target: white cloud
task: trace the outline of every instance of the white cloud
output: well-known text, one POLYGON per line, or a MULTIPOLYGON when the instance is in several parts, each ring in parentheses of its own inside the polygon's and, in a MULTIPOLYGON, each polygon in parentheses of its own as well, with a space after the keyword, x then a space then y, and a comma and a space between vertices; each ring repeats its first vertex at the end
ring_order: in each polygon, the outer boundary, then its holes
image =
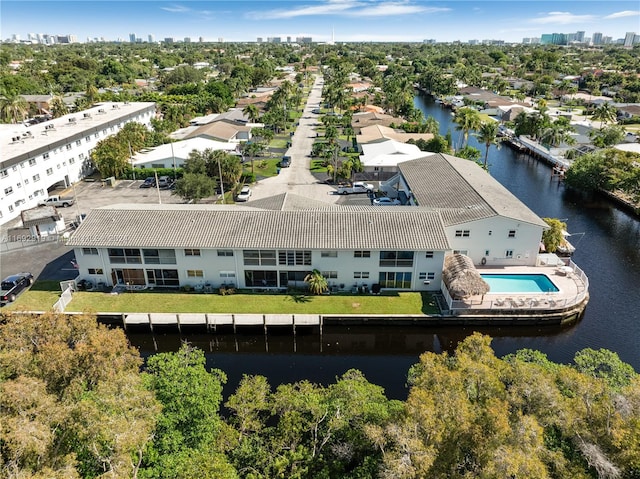
POLYGON ((292 18, 302 16, 329 15, 343 12, 347 10, 361 5, 360 3, 347 1, 343 2, 331 1, 325 4, 314 6, 305 6, 284 10, 272 10, 261 12, 257 11, 253 12, 248 12, 247 16, 253 19, 281 19, 292 18))
POLYGON ((419 13, 436 13, 451 10, 448 8, 426 7, 417 5, 412 5, 405 2, 389 2, 377 5, 349 11, 348 14, 352 16, 388 16, 403 15, 419 13))
POLYGON ((569 12, 548 12, 546 15, 530 20, 530 23, 539 24, 550 24, 565 25, 579 23, 592 22, 596 20, 596 17, 592 15, 575 15, 569 12))
POLYGON ((450 11, 449 8, 428 7, 412 4, 407 1, 372 3, 374 2, 367 3, 356 0, 348 0, 344 1, 336 0, 330 0, 325 3, 317 5, 307 5, 285 10, 281 9, 261 12, 259 11, 250 12, 246 15, 254 20, 263 19, 284 19, 304 16, 337 15, 341 14, 346 16, 363 17, 390 16, 407 15, 419 13, 436 13, 444 11, 450 11))
POLYGON ((163 10, 174 13, 186 13, 191 12, 191 9, 188 7, 180 5, 174 5, 176 6, 168 7, 159 7, 163 10))
POLYGON ((625 11, 617 12, 604 17, 606 19, 614 19, 633 16, 640 16, 640 10, 638 11, 627 10, 625 11))

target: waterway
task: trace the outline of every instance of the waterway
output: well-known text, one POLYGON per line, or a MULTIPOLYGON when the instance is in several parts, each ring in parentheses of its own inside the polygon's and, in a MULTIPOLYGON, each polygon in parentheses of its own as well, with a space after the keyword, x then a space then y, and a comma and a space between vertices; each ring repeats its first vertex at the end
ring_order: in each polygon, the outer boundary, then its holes
MULTIPOLYGON (((209 366, 224 370, 229 377, 225 395, 234 390, 243 374, 261 374, 268 378, 272 386, 304 379, 323 384, 331 383, 350 368, 360 369, 370 381, 384 387, 389 397, 404 399, 407 393, 406 377, 409 367, 416 362, 423 351, 451 351, 463 339, 475 330, 491 335, 496 353, 500 356, 525 348, 537 349, 547 354, 552 361, 569 363, 577 351, 586 348, 609 348, 640 372, 640 221, 603 198, 586 198, 552 179, 549 167, 527 155, 520 154, 505 145, 498 149, 492 146, 489 153, 490 174, 541 217, 559 218, 566 222, 577 250, 572 259, 589 275, 591 298, 581 322, 569 327, 559 328, 438 328, 329 327, 322 330, 299 331, 295 336, 288 331, 270 331, 267 336, 260 330, 225 335, 161 333, 151 334, 129 334, 130 341, 146 356, 157 351, 175 351, 184 340, 206 351, 209 366)), ((415 98, 415 104, 426 115, 438 120, 442 134, 451 131, 454 142, 459 141, 450 110, 442 108, 429 97, 420 95, 415 98)), ((485 148, 470 135, 469 144, 478 148, 484 154, 485 148)))

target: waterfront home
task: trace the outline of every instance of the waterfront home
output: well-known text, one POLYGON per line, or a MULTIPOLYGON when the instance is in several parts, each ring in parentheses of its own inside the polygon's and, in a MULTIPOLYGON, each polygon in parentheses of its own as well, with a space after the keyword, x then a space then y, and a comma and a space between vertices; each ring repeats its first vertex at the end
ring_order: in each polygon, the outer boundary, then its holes
POLYGON ((171 287, 207 284, 218 286, 225 283, 244 288, 286 288, 292 285, 300 286, 309 270, 318 269, 324 273, 333 288, 350 290, 354 286, 372 288, 374 284, 386 289, 439 291, 445 256, 452 253, 466 254, 477 265, 506 266, 534 266, 545 223, 475 163, 447 155, 435 154, 399 164, 399 173, 383 185, 391 193, 404 198, 407 206, 332 206, 286 196, 278 196, 240 205, 118 205, 92 210, 68 242, 74 248, 81 278, 108 285, 123 283, 145 287, 171 287))
POLYGON ((228 152, 235 152, 237 148, 237 143, 216 141, 200 137, 190 138, 190 139, 161 145, 154 148, 150 148, 144 149, 134 155, 132 162, 134 167, 141 168, 167 168, 182 167, 192 151, 202 152, 207 149, 216 151, 220 150, 228 152))

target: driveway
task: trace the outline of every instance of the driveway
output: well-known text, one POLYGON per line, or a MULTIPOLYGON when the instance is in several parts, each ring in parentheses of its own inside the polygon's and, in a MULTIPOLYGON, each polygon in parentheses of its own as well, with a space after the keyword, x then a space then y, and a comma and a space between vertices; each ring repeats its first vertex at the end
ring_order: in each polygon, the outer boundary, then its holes
POLYGON ((334 204, 340 197, 335 194, 335 189, 331 186, 321 182, 310 172, 311 162, 310 154, 316 135, 314 127, 319 121, 320 115, 311 112, 317 108, 322 98, 323 77, 318 76, 315 80, 301 118, 292 138, 292 147, 288 150, 292 159, 290 168, 282 168, 279 175, 261 180, 252 187, 252 200, 264 198, 288 192, 301 196, 334 204))

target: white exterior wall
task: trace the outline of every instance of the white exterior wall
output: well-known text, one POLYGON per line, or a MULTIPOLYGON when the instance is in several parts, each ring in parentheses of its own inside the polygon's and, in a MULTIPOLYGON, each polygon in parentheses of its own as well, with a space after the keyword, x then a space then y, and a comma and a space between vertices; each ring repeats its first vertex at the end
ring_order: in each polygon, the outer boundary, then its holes
POLYGON ((178 271, 180 286, 198 286, 208 284, 216 288, 224 284, 234 284, 240 288, 246 288, 245 270, 260 271, 275 271, 279 272, 290 271, 310 272, 313 268, 322 271, 335 271, 338 277, 328 279, 328 284, 337 288, 349 290, 354 286, 366 286, 370 288, 379 281, 379 272, 408 272, 412 273, 410 290, 425 291, 439 291, 445 251, 433 251, 433 258, 427 258, 427 251, 415 251, 413 267, 402 267, 380 266, 380 250, 372 250, 369 258, 354 257, 354 251, 338 251, 337 257, 322 257, 321 250, 312 250, 312 265, 244 265, 242 250, 233 249, 233 256, 218 256, 218 249, 200 249, 200 256, 186 256, 184 249, 175 249, 176 264, 110 264, 107 248, 98 248, 98 255, 84 253, 82 248, 76 247, 75 254, 78 265, 79 279, 88 279, 95 284, 101 282, 113 286, 112 273, 113 269, 170 269, 178 271), (189 277, 187 273, 190 269, 204 272, 202 277, 189 277), (368 278, 354 277, 355 273, 368 273, 368 278), (90 270, 102 269, 102 274, 91 274, 90 270), (425 278, 420 278, 420 273, 424 273, 425 278))
POLYGON ((495 217, 447 227, 445 229, 453 251, 465 252, 473 261, 477 265, 481 264, 482 259, 486 257, 486 264, 493 266, 512 265, 525 266, 535 266, 543 229, 539 226, 504 217, 495 217), (469 236, 456 237, 456 231, 469 231, 469 236), (509 231, 515 231, 515 237, 509 237, 509 231), (508 250, 512 252, 511 258, 507 254, 508 250))
MULTIPOLYGON (((67 187, 92 173, 94 168, 90 160, 90 154, 99 141, 116 133, 128 122, 134 121, 149 127, 151 119, 155 116, 155 110, 140 113, 128 119, 103 127, 93 129, 89 132, 78 132, 82 124, 82 111, 76 114, 78 127, 70 127, 69 137, 63 146, 57 139, 58 145, 23 160, 18 163, 0 169, 0 225, 20 216, 22 210, 33 208, 44 198, 48 197, 48 189, 59 183, 63 184, 67 187)), ((46 123, 29 127, 34 135, 41 135, 41 131, 46 123)), ((56 132, 66 127, 56 126, 56 132)), ((9 153, 11 146, 7 145, 5 152, 9 153)), ((26 138, 24 144, 33 140, 26 138)), ((127 112, 123 107, 123 113, 127 112)))
POLYGON ((63 232, 65 228, 64 218, 60 217, 62 218, 58 221, 44 224, 34 225, 30 227, 30 233, 33 238, 43 238, 47 237, 51 235, 55 235, 63 232))

